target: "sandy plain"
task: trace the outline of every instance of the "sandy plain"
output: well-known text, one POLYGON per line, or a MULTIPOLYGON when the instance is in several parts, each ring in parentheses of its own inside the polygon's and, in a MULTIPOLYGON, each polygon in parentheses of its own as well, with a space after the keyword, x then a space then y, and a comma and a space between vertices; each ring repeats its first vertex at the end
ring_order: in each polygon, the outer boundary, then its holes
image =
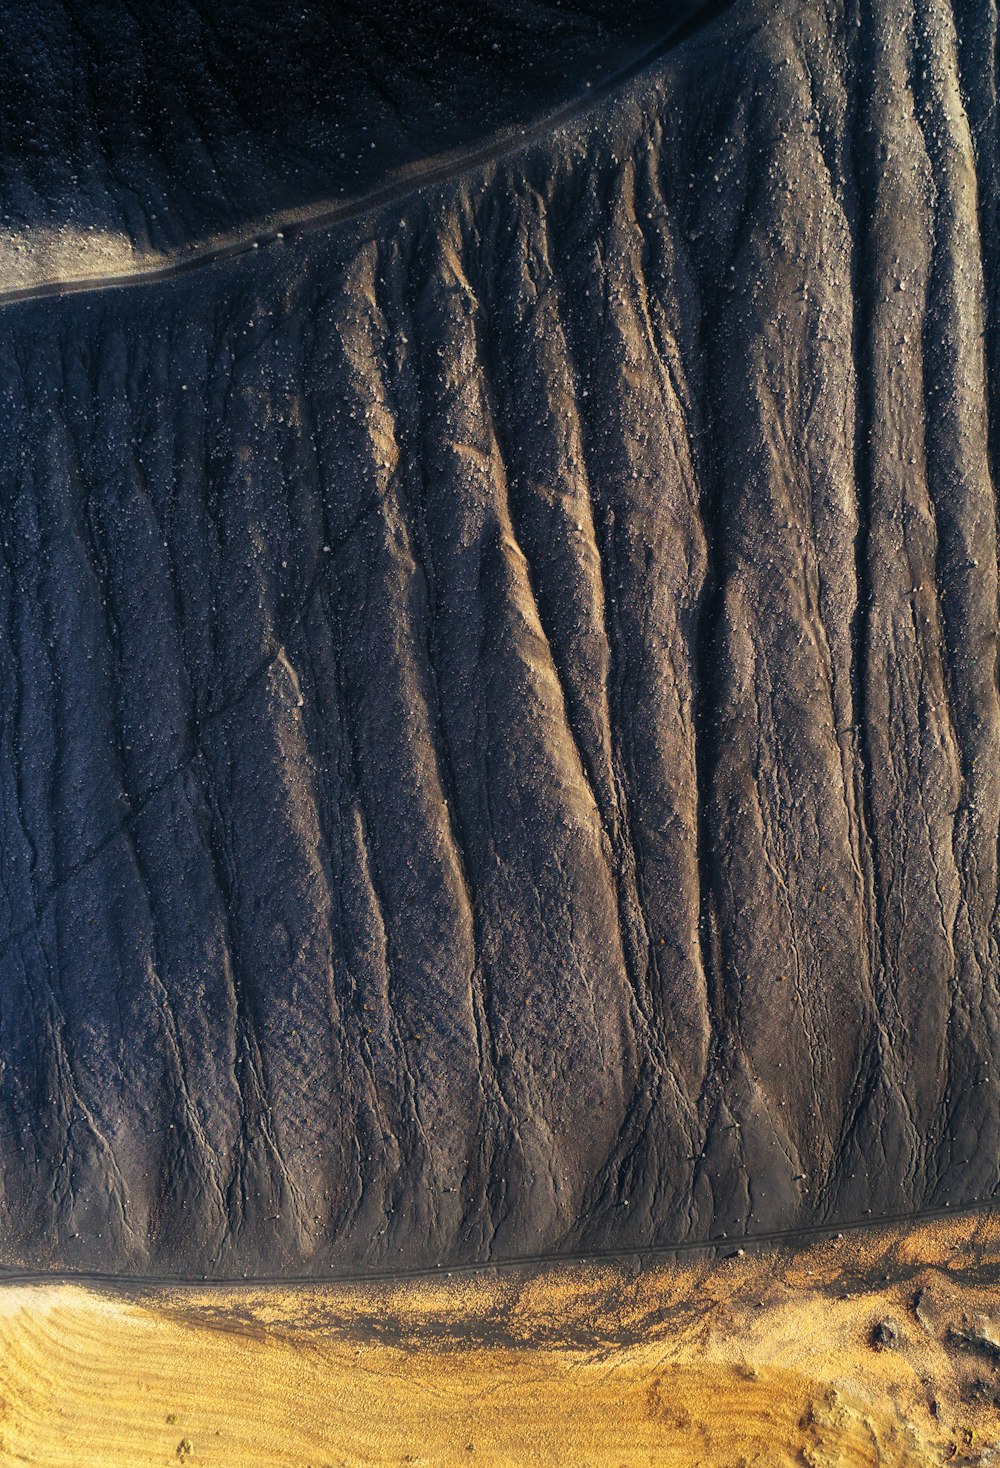
POLYGON ((912 1228, 850 1233, 793 1251, 766 1250, 676 1263, 597 1262, 529 1269, 512 1268, 362 1284, 129 1287, 75 1282, 9 1282, 0 1287, 0 1462, 62 1468, 198 1463, 296 1468, 386 1464, 588 1465, 592 1468, 765 1468, 1000 1462, 1000 1219, 980 1217, 912 1228))

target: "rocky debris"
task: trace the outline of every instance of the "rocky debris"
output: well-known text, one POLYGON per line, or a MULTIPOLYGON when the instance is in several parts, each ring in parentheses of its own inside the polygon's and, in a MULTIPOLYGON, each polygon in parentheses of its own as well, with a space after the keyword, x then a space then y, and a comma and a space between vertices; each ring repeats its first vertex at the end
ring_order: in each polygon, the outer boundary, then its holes
POLYGON ((996 1365, 1000 1365, 1000 1344, 992 1327, 986 1323, 973 1326, 968 1325, 949 1328, 948 1339, 967 1350, 984 1357, 996 1365))
POLYGON ((898 1327, 891 1319, 882 1319, 873 1327, 871 1335, 872 1344, 877 1348, 883 1349, 894 1348, 899 1345, 900 1335, 898 1327))

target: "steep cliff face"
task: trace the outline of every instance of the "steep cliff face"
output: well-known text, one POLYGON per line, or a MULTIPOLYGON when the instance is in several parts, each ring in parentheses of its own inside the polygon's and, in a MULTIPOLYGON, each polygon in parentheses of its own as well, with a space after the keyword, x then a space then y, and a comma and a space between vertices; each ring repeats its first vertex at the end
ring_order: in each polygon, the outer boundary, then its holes
POLYGON ((385 1266, 672 1242, 981 1199, 998 1185, 997 851, 1000 826, 996 499, 989 461, 997 366, 996 14, 991 4, 888 0, 862 6, 738 2, 625 89, 543 140, 351 224, 155 285, 9 305, 0 315, 0 680, 0 1254, 9 1262, 221 1273, 385 1266))

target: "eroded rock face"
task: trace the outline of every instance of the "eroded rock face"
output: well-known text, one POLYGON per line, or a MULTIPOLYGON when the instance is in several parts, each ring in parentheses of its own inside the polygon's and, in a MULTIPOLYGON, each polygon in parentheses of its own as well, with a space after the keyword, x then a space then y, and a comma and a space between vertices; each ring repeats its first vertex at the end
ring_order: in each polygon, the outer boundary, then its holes
POLYGON ((353 224, 165 283, 9 306, 0 317, 3 408, 0 597, 0 1234, 4 1261, 219 1273, 410 1265, 749 1233, 982 1198, 997 1186, 997 509, 989 457, 997 361, 994 10, 923 1, 825 8, 782 3, 738 6, 682 43, 641 80, 539 143, 353 224))

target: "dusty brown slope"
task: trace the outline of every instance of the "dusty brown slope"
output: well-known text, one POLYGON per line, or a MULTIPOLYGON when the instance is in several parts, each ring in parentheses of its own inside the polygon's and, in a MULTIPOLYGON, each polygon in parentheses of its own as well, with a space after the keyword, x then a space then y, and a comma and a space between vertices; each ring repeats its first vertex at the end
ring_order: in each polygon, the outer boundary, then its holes
POLYGON ((542 143, 346 228, 159 286, 9 307, 0 318, 1 461, 0 1239, 6 1260, 217 1272, 439 1261, 738 1233, 982 1197, 997 1186, 997 553, 988 423, 996 386, 995 14, 988 5, 741 3, 632 87, 542 143))

